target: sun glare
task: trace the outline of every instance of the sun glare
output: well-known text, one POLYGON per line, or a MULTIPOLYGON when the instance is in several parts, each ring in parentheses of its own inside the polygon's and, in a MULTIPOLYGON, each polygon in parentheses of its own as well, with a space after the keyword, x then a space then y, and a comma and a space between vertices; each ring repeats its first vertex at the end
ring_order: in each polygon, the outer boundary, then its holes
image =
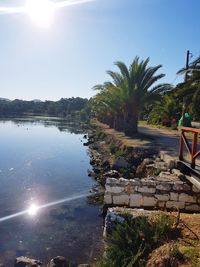
POLYGON ((26 0, 25 7, 25 11, 36 24, 41 27, 48 27, 51 25, 53 18, 55 9, 54 4, 52 1, 46 0, 26 0))
POLYGON ((32 204, 29 208, 28 211, 27 211, 30 216, 33 216, 37 214, 39 207, 35 206, 37 205, 32 204))

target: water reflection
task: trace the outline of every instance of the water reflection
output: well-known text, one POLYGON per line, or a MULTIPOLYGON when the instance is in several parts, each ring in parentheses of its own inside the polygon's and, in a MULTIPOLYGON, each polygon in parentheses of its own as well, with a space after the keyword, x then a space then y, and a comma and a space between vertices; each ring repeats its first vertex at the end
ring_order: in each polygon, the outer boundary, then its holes
MULTIPOLYGON (((21 211, 26 211, 26 216, 19 216, 9 220, 0 222, 0 264, 3 263, 7 267, 13 266, 13 259, 17 256, 21 255, 40 259, 45 263, 54 256, 62 255, 73 261, 82 262, 87 262, 97 255, 98 248, 101 241, 102 222, 99 216, 99 208, 91 203, 86 196, 66 202, 61 202, 56 205, 37 210, 39 213, 32 217, 27 214, 27 209, 33 204, 40 207, 42 203, 50 204, 54 200, 63 200, 67 197, 80 195, 83 192, 88 192, 95 182, 87 176, 87 171, 90 167, 87 151, 81 142, 86 131, 83 124, 81 128, 75 124, 55 118, 47 118, 43 119, 35 117, 22 119, 18 118, 0 121, 0 180, 1 184, 0 191, 0 218, 12 215, 21 211), (57 129, 61 127, 63 131, 57 129)), ((29 213, 35 213, 37 208, 35 208, 29 213)))
POLYGON ((69 197, 55 201, 45 204, 41 205, 31 204, 29 208, 26 210, 15 213, 4 217, 0 218, 0 222, 2 222, 25 214, 29 214, 31 216, 35 216, 38 212, 41 209, 53 206, 60 204, 64 202, 68 202, 74 200, 75 200, 86 197, 88 194, 89 193, 85 193, 83 194, 77 195, 69 197))
POLYGON ((33 204, 28 208, 27 212, 30 216, 34 216, 38 213, 39 207, 38 205, 33 204))
POLYGON ((64 131, 72 133, 77 134, 85 133, 87 128, 86 124, 83 122, 79 121, 75 121, 63 118, 53 117, 29 116, 31 117, 20 118, 16 117, 4 118, 0 118, 0 122, 2 123, 6 123, 9 121, 18 126, 18 127, 31 125, 31 126, 40 124, 44 126, 45 127, 50 127, 54 126, 58 128, 58 130, 62 132, 64 131))

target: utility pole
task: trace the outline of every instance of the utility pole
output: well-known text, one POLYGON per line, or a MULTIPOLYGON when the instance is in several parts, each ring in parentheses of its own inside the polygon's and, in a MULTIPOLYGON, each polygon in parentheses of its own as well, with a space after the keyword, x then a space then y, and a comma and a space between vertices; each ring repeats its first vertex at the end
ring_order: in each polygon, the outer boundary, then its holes
MULTIPOLYGON (((183 100, 182 115, 182 123, 184 127, 185 125, 185 116, 186 108, 187 100, 187 96, 185 96, 184 98, 183 96, 183 100)), ((185 80, 184 78, 185 82, 186 84, 188 80, 188 76, 189 62, 190 52, 191 51, 187 50, 186 61, 186 65, 185 80)))
POLYGON ((188 75, 189 61, 190 51, 188 50, 187 49, 186 62, 186 70, 185 77, 185 81, 186 83, 188 79, 188 75))

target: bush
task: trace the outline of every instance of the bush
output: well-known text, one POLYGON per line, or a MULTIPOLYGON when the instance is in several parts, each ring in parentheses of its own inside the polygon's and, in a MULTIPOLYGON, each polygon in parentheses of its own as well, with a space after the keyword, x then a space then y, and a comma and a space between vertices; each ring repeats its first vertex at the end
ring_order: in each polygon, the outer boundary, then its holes
POLYGON ((145 266, 146 260, 149 253, 159 245, 168 239, 172 235, 173 231, 174 219, 170 216, 163 213, 158 214, 149 218, 144 216, 138 217, 133 219, 132 215, 124 215, 126 220, 122 223, 117 225, 108 239, 108 245, 106 249, 106 254, 104 258, 100 263, 102 267, 141 267, 145 266))

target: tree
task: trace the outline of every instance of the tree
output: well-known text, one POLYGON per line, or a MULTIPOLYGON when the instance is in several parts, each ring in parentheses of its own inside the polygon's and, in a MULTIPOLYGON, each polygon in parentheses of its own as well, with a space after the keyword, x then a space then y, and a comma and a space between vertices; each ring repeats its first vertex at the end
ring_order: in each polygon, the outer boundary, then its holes
POLYGON ((195 119, 200 119, 200 104, 199 106, 200 100, 200 55, 199 57, 189 64, 189 68, 188 69, 184 68, 180 69, 177 74, 186 74, 187 72, 187 81, 184 82, 177 85, 177 93, 180 100, 183 101, 184 98, 187 106, 187 109, 195 119))
POLYGON ((113 110, 112 115, 118 116, 120 114, 123 119, 123 128, 126 135, 132 135, 138 131, 138 121, 139 115, 145 103, 153 101, 158 98, 159 94, 160 94, 170 88, 168 84, 162 84, 154 86, 156 82, 166 75, 162 74, 156 74, 161 67, 160 65, 153 67, 148 67, 149 61, 149 57, 145 60, 141 60, 136 56, 129 68, 122 62, 119 61, 114 64, 119 68, 119 72, 108 71, 107 73, 111 76, 113 82, 107 82, 102 85, 95 86, 94 88, 101 91, 96 97, 98 98, 106 92, 113 92, 109 94, 107 93, 107 97, 104 97, 104 101, 107 105, 107 109, 104 105, 104 113, 110 109, 113 110), (115 102, 116 107, 111 106, 111 100, 114 101, 114 99, 117 99, 116 104, 115 102))

